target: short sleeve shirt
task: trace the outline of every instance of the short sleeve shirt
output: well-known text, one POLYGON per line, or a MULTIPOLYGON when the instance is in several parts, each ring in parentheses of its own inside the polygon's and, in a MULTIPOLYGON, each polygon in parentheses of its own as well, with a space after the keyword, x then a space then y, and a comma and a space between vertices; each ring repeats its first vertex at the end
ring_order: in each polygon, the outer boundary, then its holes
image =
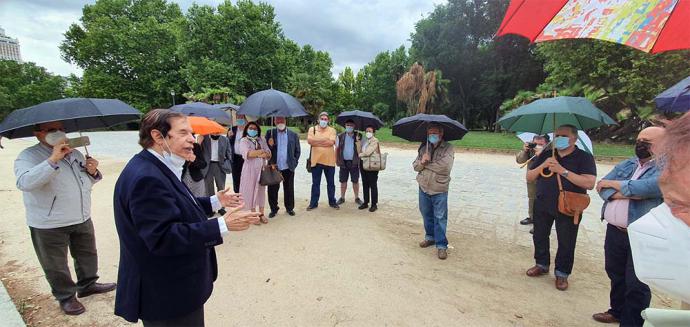
MULTIPOLYGON (((572 153, 564 157, 556 156, 561 166, 570 172, 580 175, 591 175, 596 176, 596 164, 592 155, 578 148, 576 148, 572 153)), ((555 174, 547 179, 539 175, 537 182, 537 197, 538 205, 552 213, 556 213, 558 209, 558 201, 559 191, 557 178, 555 174)), ((561 177, 564 190, 577 193, 586 194, 587 190, 576 185, 570 182, 567 178, 561 177)), ((552 150, 545 150, 530 164, 530 169, 534 169, 543 163, 547 159, 552 156, 552 150)))
MULTIPOLYGON (((313 167, 319 164, 331 167, 336 167, 336 155, 334 145, 329 147, 311 147, 311 163, 313 167)), ((335 142, 337 133, 331 126, 324 129, 318 128, 314 131, 315 127, 311 127, 308 132, 308 139, 321 140, 329 140, 335 142)))

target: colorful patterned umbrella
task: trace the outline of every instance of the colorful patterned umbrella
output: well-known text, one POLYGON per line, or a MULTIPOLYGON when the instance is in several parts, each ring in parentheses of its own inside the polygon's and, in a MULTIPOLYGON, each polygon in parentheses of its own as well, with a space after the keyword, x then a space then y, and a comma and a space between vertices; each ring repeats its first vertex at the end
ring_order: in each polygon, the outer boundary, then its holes
POLYGON ((623 44, 647 52, 653 53, 690 48, 690 29, 687 24, 690 19, 690 1, 683 0, 512 0, 496 36, 515 34, 526 37, 532 42, 538 42, 562 39, 587 38, 598 39, 623 44))

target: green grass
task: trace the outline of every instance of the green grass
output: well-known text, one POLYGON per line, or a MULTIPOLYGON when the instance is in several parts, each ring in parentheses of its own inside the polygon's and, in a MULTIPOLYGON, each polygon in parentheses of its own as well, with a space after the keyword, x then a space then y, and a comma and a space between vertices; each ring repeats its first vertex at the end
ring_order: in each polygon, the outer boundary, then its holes
MULTIPOLYGON (((466 134, 462 140, 450 142, 454 145, 458 147, 473 149, 498 150, 519 150, 523 143, 512 133, 495 133, 483 131, 471 131, 466 134)), ((595 142, 594 145, 596 156, 617 157, 628 157, 634 155, 634 150, 632 146, 628 145, 611 144, 595 142)), ((389 128, 383 128, 376 132, 378 140, 383 142, 392 143, 413 143, 392 135, 392 130, 389 128)))

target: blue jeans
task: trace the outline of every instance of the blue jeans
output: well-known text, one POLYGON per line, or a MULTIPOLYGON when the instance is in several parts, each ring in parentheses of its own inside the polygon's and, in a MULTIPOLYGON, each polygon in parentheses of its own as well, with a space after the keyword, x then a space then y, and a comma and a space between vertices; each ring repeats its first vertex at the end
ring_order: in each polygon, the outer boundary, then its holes
POLYGON ((419 188, 419 206, 423 219, 425 231, 425 240, 434 241, 437 248, 446 250, 448 243, 446 236, 448 212, 447 200, 448 198, 448 193, 442 193, 434 195, 430 195, 424 192, 419 188))
POLYGON ((327 189, 329 205, 336 205, 335 192, 335 182, 334 184, 335 167, 326 166, 321 164, 317 164, 316 166, 312 167, 312 183, 311 194, 310 207, 317 207, 319 202, 320 194, 320 187, 322 171, 325 174, 327 183, 327 189))

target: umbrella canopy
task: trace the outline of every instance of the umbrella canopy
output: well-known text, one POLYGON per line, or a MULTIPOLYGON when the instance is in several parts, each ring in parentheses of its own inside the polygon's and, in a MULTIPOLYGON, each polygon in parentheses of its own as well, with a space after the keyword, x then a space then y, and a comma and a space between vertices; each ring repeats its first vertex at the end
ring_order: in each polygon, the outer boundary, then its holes
POLYGON ((290 95, 286 93, 272 89, 269 89, 252 94, 240 107, 237 113, 245 115, 263 117, 300 117, 309 115, 299 101, 290 95))
POLYGON ((618 43, 647 52, 658 53, 666 51, 690 48, 690 30, 686 23, 690 18, 690 1, 671 0, 512 0, 496 36, 511 34, 523 35, 532 42, 538 42, 561 39, 590 38, 618 43))
POLYGON ((413 116, 401 119, 394 124, 392 132, 394 136, 397 136, 409 141, 418 142, 425 142, 427 139, 427 130, 429 126, 434 125, 442 126, 444 130, 444 140, 449 141, 462 139, 468 131, 462 124, 443 115, 418 114, 413 116))
POLYGON ((124 123, 139 120, 142 112, 119 100, 112 99, 78 98, 69 98, 46 102, 10 113, 0 125, 0 135, 12 139, 33 136, 34 128, 36 124, 58 121, 63 123, 66 132, 75 132, 99 128, 105 128, 124 123))
POLYGON ((208 118, 197 116, 190 116, 187 118, 192 128, 193 133, 200 135, 218 134, 222 134, 226 133, 226 129, 218 123, 208 119, 208 118))
POLYGON ((373 113, 364 111, 356 110, 351 111, 346 111, 339 114, 336 119, 336 123, 344 126, 347 121, 351 120, 354 122, 356 130, 364 130, 368 126, 372 126, 376 129, 380 128, 384 125, 382 121, 376 116, 373 113))
POLYGON ((213 107, 218 109, 229 110, 239 110, 240 106, 234 104, 228 103, 224 103, 226 104, 214 104, 213 107))
POLYGON ((616 124, 616 122, 603 112, 594 106, 589 100, 579 97, 570 97, 560 96, 560 97, 540 99, 516 109, 501 118, 498 122, 503 128, 513 132, 530 132, 540 134, 545 134, 554 131, 557 127, 565 124, 569 124, 574 126, 580 130, 585 130, 611 124, 616 124))
MULTIPOLYGON (((577 147, 593 155, 593 144, 591 140, 587 134, 583 131, 578 131, 578 139, 576 143, 577 147)), ((529 132, 520 133, 516 134, 519 139, 526 143, 532 142, 534 136, 539 135, 539 134, 529 132)), ((553 141, 554 137, 553 133, 549 133, 549 138, 553 141)))
POLYGON ((681 81, 657 96, 654 100, 658 109, 667 112, 685 112, 690 111, 690 76, 681 81))
POLYGON ((213 120, 221 124, 229 125, 232 123, 232 119, 230 115, 225 111, 219 108, 217 108, 213 105, 201 102, 195 102, 191 103, 186 103, 173 106, 169 108, 173 111, 179 112, 184 114, 188 116, 198 116, 205 117, 209 119, 213 120))

